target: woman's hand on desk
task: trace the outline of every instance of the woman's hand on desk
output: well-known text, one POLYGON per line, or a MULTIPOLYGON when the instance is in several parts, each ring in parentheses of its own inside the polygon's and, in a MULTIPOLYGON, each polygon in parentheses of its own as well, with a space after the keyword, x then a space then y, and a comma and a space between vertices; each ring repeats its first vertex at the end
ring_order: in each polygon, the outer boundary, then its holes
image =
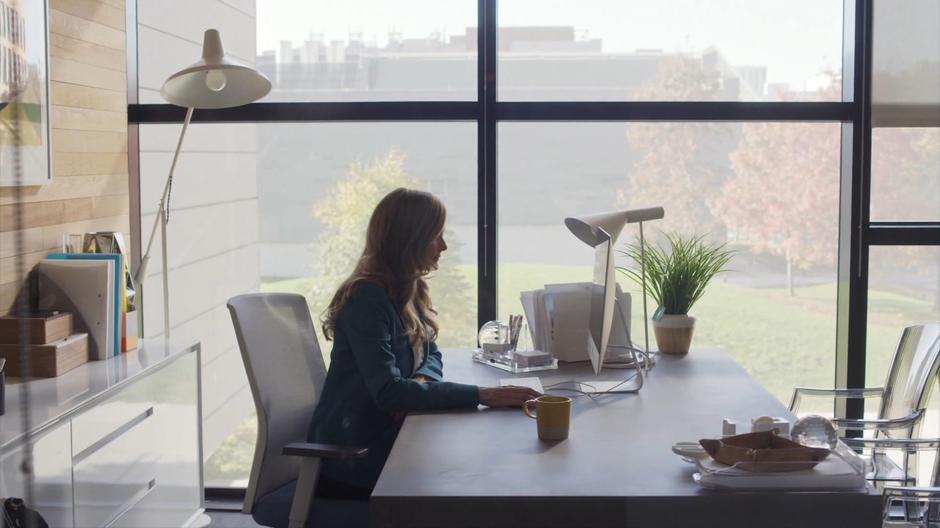
POLYGON ((479 399, 481 404, 491 407, 521 407, 527 401, 543 395, 538 392, 528 387, 512 386, 502 386, 500 387, 479 387, 479 399))

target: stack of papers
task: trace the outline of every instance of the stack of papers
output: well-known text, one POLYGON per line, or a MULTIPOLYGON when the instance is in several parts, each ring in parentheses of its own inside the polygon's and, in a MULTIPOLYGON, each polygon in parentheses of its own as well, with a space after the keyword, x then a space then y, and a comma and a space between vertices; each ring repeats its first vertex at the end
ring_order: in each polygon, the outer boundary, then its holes
POLYGON ((516 350, 514 354, 517 366, 521 368, 527 368, 545 366, 551 365, 553 361, 553 357, 551 354, 537 350, 516 350))
MULTIPOLYGON (((521 300, 530 331, 533 345, 536 350, 546 352, 561 361, 588 361, 592 338, 590 332, 591 296, 595 286, 592 282, 581 283, 547 284, 543 289, 521 292, 521 300)), ((625 329, 619 317, 612 317, 612 327, 611 342, 629 343, 629 328, 625 329)), ((619 301, 625 311, 625 315, 629 320, 630 295, 618 289, 619 301)))
POLYGON ((544 393, 545 391, 542 385, 540 378, 536 377, 519 377, 515 378, 500 378, 499 381, 500 386, 511 386, 528 387, 540 393, 544 393))
POLYGON ((39 288, 39 308, 46 310, 60 310, 72 313, 78 330, 89 333, 89 359, 96 360, 105 359, 120 353, 120 326, 117 288, 116 261, 112 259, 78 259, 74 260, 42 259, 38 265, 39 288))

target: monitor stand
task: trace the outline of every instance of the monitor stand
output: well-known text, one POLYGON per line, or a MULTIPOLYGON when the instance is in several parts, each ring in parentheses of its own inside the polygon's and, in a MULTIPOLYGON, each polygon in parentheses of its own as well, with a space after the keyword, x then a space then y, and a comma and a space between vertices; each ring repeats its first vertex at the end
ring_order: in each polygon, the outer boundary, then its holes
MULTIPOLYGON (((638 363, 641 368, 648 370, 656 363, 653 355, 647 350, 642 350, 633 345, 631 334, 628 330, 625 334, 627 345, 614 345, 608 344, 602 368, 621 369, 629 369, 636 368, 638 363)), ((615 303, 622 322, 622 327, 625 329, 629 328, 629 322, 621 305, 620 299, 616 298, 615 303)))
MULTIPOLYGON (((642 388, 645 381, 645 373, 655 362, 648 353, 633 346, 632 345, 629 332, 626 332, 628 345, 608 345, 602 368, 636 369, 636 375, 622 380, 607 381, 595 380, 573 382, 579 392, 590 395, 629 393, 638 393, 642 388), (616 349, 617 353, 611 356, 612 349, 616 349)), ((621 318, 624 329, 629 328, 619 297, 614 303, 621 318)))

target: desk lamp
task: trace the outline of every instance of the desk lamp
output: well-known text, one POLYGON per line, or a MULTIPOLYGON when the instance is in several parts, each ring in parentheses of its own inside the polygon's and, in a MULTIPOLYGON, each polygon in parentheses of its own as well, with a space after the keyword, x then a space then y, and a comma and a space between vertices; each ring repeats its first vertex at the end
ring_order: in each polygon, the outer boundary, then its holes
POLYGON ((663 207, 654 207, 639 209, 600 213, 577 217, 569 217, 565 219, 565 224, 572 233, 580 240, 591 247, 595 247, 609 239, 612 248, 627 223, 638 223, 639 227, 641 254, 641 270, 643 297, 645 352, 648 358, 649 352, 647 302, 646 296, 647 292, 645 274, 645 245, 643 229, 643 222, 663 218, 665 213, 663 207))
POLYGON ((187 108, 181 132, 161 197, 147 248, 134 275, 135 284, 142 284, 145 278, 151 250, 158 225, 161 230, 161 242, 163 274, 164 319, 164 337, 169 338, 169 306, 166 226, 169 220, 169 202, 174 172, 185 134, 191 119, 194 109, 217 109, 244 105, 264 97, 271 89, 271 82, 262 74, 250 67, 225 56, 219 32, 213 28, 204 32, 202 59, 170 76, 161 88, 161 94, 168 103, 187 108))

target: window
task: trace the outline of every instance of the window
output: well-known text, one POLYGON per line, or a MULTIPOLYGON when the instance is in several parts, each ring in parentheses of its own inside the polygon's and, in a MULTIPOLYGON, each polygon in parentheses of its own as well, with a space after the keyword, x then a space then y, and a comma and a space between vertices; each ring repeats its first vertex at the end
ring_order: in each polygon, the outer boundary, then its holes
MULTIPOLYGON (((196 124, 190 126, 174 179, 168 227, 172 337, 202 343, 204 440, 207 485, 217 487, 246 485, 255 440, 253 404, 225 302, 234 295, 258 290, 303 293, 316 323, 340 281, 348 275, 361 251, 370 211, 385 193, 401 185, 435 192, 448 206, 448 249, 430 283, 441 326, 439 346, 459 346, 474 340, 476 333, 476 131, 474 123, 454 123, 196 124)), ((151 225, 179 129, 177 125, 144 125, 140 137, 142 225, 151 225)), ((151 266, 144 306, 146 335, 163 333, 160 261, 157 257, 151 266)), ((327 361, 331 345, 320 336, 321 347, 327 361)))
POLYGON ((477 25, 476 4, 468 1, 443 2, 431 0, 409 0, 405 2, 362 0, 339 2, 324 0, 268 0, 261 2, 230 2, 213 0, 200 3, 198 10, 186 7, 187 17, 178 17, 178 11, 162 2, 139 2, 140 94, 142 103, 163 103, 158 92, 167 76, 199 57, 204 28, 212 27, 220 29, 226 53, 236 60, 254 65, 272 81, 274 89, 263 101, 293 102, 302 101, 338 102, 351 101, 464 101, 476 99, 477 25))
MULTIPOLYGON (((729 265, 732 271, 717 276, 692 312, 698 316, 694 341, 696 347, 720 347, 742 364, 782 401, 788 401, 794 385, 830 386, 833 380, 836 309, 836 260, 839 186, 840 126, 834 123, 510 123, 500 126, 499 314, 520 313, 519 291, 541 288, 546 283, 591 281, 593 253, 566 230, 560 219, 582 213, 664 205, 666 218, 645 224, 646 237, 656 240, 662 232, 705 236, 712 242, 725 243, 738 253, 729 265)), ((621 274, 618 281, 633 297, 632 338, 643 342, 642 290, 621 274)), ((621 237, 621 246, 639 236, 635 226, 627 226, 621 237)), ((617 265, 629 265, 621 256, 617 265)))
MULTIPOLYGON (((828 85, 830 78, 841 76, 842 52, 842 2, 805 0, 776 4, 756 4, 731 0, 700 2, 684 0, 645 3, 598 0, 574 3, 557 0, 505 0, 498 3, 499 99, 511 101, 707 101, 753 101, 816 100, 818 87, 828 85), (676 91, 664 91, 657 81, 661 75, 681 75, 686 84, 676 91)), ((838 91, 826 94, 825 100, 842 100, 838 91)))
MULTIPOLYGON (((835 380, 835 371, 883 375, 885 346, 915 315, 937 318, 936 289, 912 287, 912 281, 936 281, 940 230, 938 61, 936 1, 875 0, 873 34, 854 35, 870 2, 806 1, 773 6, 726 0, 707 3, 677 0, 653 7, 603 0, 575 4, 551 0, 356 2, 208 0, 195 9, 176 0, 139 3, 137 39, 140 136, 140 219, 148 227, 179 130, 158 95, 166 76, 198 58, 204 28, 220 29, 228 54, 265 72, 275 85, 270 95, 249 109, 235 108, 215 114, 216 123, 193 123, 179 164, 171 207, 170 244, 171 314, 175 335, 203 341, 206 485, 244 486, 255 434, 250 402, 223 300, 257 289, 305 292, 317 317, 325 296, 349 268, 370 206, 389 185, 415 186, 439 194, 449 206, 448 261, 431 283, 443 321, 441 345, 469 347, 479 321, 518 312, 519 292, 553 282, 588 280, 590 252, 565 231, 561 219, 570 214, 647 205, 664 205, 667 218, 648 227, 654 238, 658 230, 702 233, 737 250, 731 272, 718 277, 696 310, 702 311, 693 346, 721 346, 784 401, 795 384, 829 386, 834 380, 861 386, 858 374, 835 380), (850 87, 872 81, 872 124, 864 122, 866 100, 853 98, 850 87), (476 87, 496 75, 496 102, 476 87), (860 52, 873 43, 873 72, 866 72, 860 52)), ((149 336, 162 327, 160 299, 151 292, 144 305, 149 336)), ((634 309, 634 340, 642 333, 641 309, 634 309)), ((163 273, 155 259, 151 274, 163 273)))

